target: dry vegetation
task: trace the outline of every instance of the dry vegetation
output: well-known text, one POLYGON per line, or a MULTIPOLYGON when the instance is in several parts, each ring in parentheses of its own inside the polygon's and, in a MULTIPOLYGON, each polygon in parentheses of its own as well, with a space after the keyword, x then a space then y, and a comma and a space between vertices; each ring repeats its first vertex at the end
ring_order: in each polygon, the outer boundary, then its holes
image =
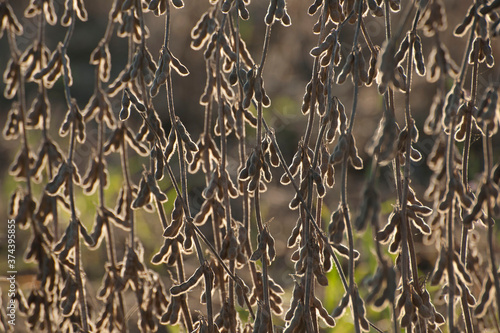
POLYGON ((459 332, 500 331, 500 287, 495 219, 500 216, 498 129, 500 118, 498 104, 499 72, 495 67, 493 43, 500 30, 500 0, 474 0, 467 9, 464 3, 442 0, 315 0, 308 8, 295 0, 296 17, 290 15, 284 0, 196 0, 121 0, 94 2, 92 11, 85 0, 32 0, 28 3, 0 0, 0 28, 5 104, 3 137, 18 149, 9 162, 10 180, 15 179, 7 212, 19 229, 18 258, 24 252, 24 269, 33 280, 18 286, 18 327, 8 326, 4 299, 0 314, 0 327, 6 331, 77 332, 181 331, 192 332, 391 332, 459 332), (295 100, 300 81, 287 71, 293 63, 311 74, 300 88, 303 102, 282 113, 287 101, 271 106, 274 92, 295 100), (85 23, 101 10, 109 11, 102 31, 85 23), (90 98, 76 88, 80 79, 93 88, 90 98), (289 36, 292 19, 308 32, 289 36), (447 9, 460 19, 456 27, 448 23, 447 9), (49 34, 55 27, 62 35, 56 44, 49 34), (94 73, 80 67, 89 57, 94 73), (186 29, 191 29, 191 40, 178 39, 186 29), (275 128, 272 114, 282 117, 279 130, 275 128), (191 14, 174 21, 189 6, 191 14), (151 47, 151 40, 159 41, 163 30, 160 47, 151 47), (178 77, 195 77, 185 82, 178 77))

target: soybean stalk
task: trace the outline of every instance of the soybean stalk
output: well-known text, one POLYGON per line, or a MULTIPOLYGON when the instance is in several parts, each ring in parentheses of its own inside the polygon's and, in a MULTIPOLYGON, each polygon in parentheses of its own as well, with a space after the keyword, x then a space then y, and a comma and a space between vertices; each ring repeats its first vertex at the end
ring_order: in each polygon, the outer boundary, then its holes
MULTIPOLYGON (((494 230, 493 231, 494 224, 493 213, 492 211, 493 209, 490 198, 486 197, 487 207, 488 239, 488 246, 490 258, 490 264, 495 290, 495 297, 499 319, 500 317, 500 283, 496 263, 496 258, 494 246, 493 236, 494 230)), ((493 156, 492 147, 492 142, 489 129, 486 125, 485 133, 483 139, 483 149, 485 168, 485 182, 491 182, 492 160, 493 156)), ((492 194, 488 193, 487 196, 492 194)))
MULTIPOLYGON (((226 172, 227 164, 227 139, 224 110, 224 103, 221 88, 222 73, 221 66, 221 45, 227 16, 225 13, 217 34, 216 59, 216 93, 218 108, 218 122, 220 134, 221 150, 220 173, 223 178, 223 204, 225 209, 226 229, 226 235, 230 235, 233 233, 230 201, 228 188, 229 176, 226 172)), ((231 314, 235 314, 236 312, 234 308, 234 287, 233 280, 229 278, 228 293, 228 303, 230 308, 231 314)), ((236 318, 230 318, 230 332, 236 332, 236 318)), ((234 273, 235 267, 235 262, 233 257, 229 263, 229 268, 233 274, 234 273)))
MULTIPOLYGON (((462 169, 462 183, 466 192, 469 193, 468 174, 468 168, 470 151, 472 128, 472 111, 473 107, 476 103, 477 93, 478 65, 478 53, 475 49, 473 56, 472 78, 471 83, 471 96, 469 108, 466 108, 467 112, 464 120, 466 123, 466 135, 463 148, 462 169)), ((465 267, 467 260, 468 236, 468 227, 464 224, 462 224, 460 252, 460 258, 465 267)), ((469 306, 466 297, 466 293, 462 291, 461 300, 462 310, 466 326, 467 332, 473 332, 473 329, 469 306)), ((477 23, 477 17, 474 18, 473 26, 471 31, 474 31, 477 23)), ((471 32, 471 39, 473 35, 471 32)))
MULTIPOLYGON (((88 310, 82 276, 80 241, 80 229, 78 226, 79 222, 77 218, 74 195, 73 170, 73 158, 75 147, 76 131, 75 126, 75 122, 72 122, 70 131, 69 154, 66 162, 71 169, 71 173, 68 177, 67 184, 68 188, 71 214, 71 223, 74 224, 74 228, 76 231, 76 241, 74 257, 75 257, 75 263, 74 267, 75 277, 78 288, 82 325, 82 329, 85 331, 89 331, 88 317, 88 310)), ((69 66, 66 60, 67 47, 72 36, 76 19, 75 9, 73 7, 73 3, 70 3, 71 23, 66 33, 61 49, 60 47, 63 75, 64 91, 69 112, 79 112, 71 97, 70 89, 69 66)))
MULTIPOLYGON (((238 139, 238 149, 240 165, 244 166, 246 162, 246 137, 245 118, 242 111, 242 101, 244 94, 243 89, 242 80, 239 74, 241 69, 240 46, 240 28, 238 11, 236 7, 234 7, 234 18, 235 24, 232 24, 232 20, 229 20, 234 39, 236 54, 236 61, 237 85, 236 101, 238 109, 237 117, 239 117, 242 125, 239 138, 238 139)), ((242 207, 243 224, 246 231, 247 232, 245 246, 244 248, 249 258, 253 252, 250 240, 252 226, 250 222, 251 206, 249 191, 243 190, 242 207)), ((253 285, 257 286, 259 282, 255 262, 248 260, 248 265, 250 269, 253 285)), ((248 185, 248 181, 243 181, 242 188, 246 189, 248 185)))
MULTIPOLYGON (((354 278, 354 242, 352 228, 347 200, 347 171, 348 157, 346 153, 342 161, 341 172, 341 208, 347 232, 349 251, 348 273, 349 281, 349 295, 350 293, 355 331, 358 333, 360 332, 360 327, 357 309, 357 303, 356 288, 354 278)), ((359 74, 357 70, 358 66, 358 57, 354 57, 353 73, 352 71, 354 85, 352 109, 348 124, 347 135, 351 134, 353 129, 356 112, 357 110, 359 74)), ((355 52, 358 46, 358 39, 362 18, 362 1, 359 1, 357 26, 354 35, 352 52, 355 52)))

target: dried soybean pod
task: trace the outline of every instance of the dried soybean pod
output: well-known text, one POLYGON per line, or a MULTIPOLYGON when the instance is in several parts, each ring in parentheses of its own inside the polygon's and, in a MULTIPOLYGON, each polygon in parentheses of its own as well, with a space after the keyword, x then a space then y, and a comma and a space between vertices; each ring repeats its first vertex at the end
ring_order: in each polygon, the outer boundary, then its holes
POLYGON ((250 69, 247 73, 247 81, 244 86, 244 89, 245 97, 242 104, 244 109, 248 109, 251 103, 251 101, 254 95, 255 79, 254 73, 253 69, 250 69))
POLYGON ((341 84, 344 83, 347 77, 352 70, 354 62, 354 56, 353 52, 351 52, 346 59, 346 61, 338 77, 337 78, 337 84, 341 84))
POLYGON ((350 134, 349 139, 349 156, 351 163, 354 168, 359 170, 363 168, 363 161, 359 156, 355 141, 355 137, 350 134))
POLYGON ((303 102, 301 108, 302 113, 304 114, 308 114, 310 107, 311 100, 312 84, 312 80, 310 80, 306 86, 306 91, 303 97, 303 102))
POLYGON ((378 53, 372 53, 370 57, 368 73, 368 80, 366 83, 367 86, 370 86, 373 81, 374 77, 375 78, 377 71, 376 65, 377 63, 378 53))
POLYGON ((407 52, 410 45, 410 39, 409 34, 406 34, 405 37, 401 43, 399 48, 397 52, 394 57, 394 59, 395 63, 399 65, 403 60, 405 57, 407 52))
POLYGON ((344 159, 346 151, 348 151, 349 148, 345 133, 344 135, 343 133, 340 137, 338 142, 334 149, 334 150, 330 156, 330 164, 334 164, 334 165, 339 163, 344 159))
POLYGON ((196 285, 200 280, 203 274, 203 266, 199 266, 190 278, 184 282, 178 285, 176 285, 170 288, 170 292, 173 296, 177 296, 188 291, 194 287, 196 286, 196 285))
POLYGON ((350 299, 350 295, 349 293, 345 293, 339 304, 334 310, 331 315, 334 318, 339 318, 344 312, 348 304, 350 299))
POLYGON ((417 33, 416 35, 415 33, 415 38, 413 42, 414 56, 414 60, 417 72, 420 76, 424 76, 425 74, 425 65, 422 50, 421 40, 417 33))
POLYGON ((119 114, 119 116, 120 120, 124 121, 124 120, 128 119, 128 118, 130 114, 130 99, 127 93, 124 92, 122 96, 122 100, 121 102, 122 108, 119 114))
POLYGON ((360 80, 359 84, 361 84, 361 82, 367 83, 369 79, 368 77, 368 73, 365 68, 366 64, 366 62, 363 55, 361 51, 357 51, 355 55, 357 62, 358 68, 356 69, 358 72, 358 76, 360 80))
POLYGON ((465 34, 472 24, 473 19, 476 13, 476 4, 472 4, 469 8, 467 14, 461 24, 460 24, 455 28, 454 33, 455 36, 461 37, 465 34))

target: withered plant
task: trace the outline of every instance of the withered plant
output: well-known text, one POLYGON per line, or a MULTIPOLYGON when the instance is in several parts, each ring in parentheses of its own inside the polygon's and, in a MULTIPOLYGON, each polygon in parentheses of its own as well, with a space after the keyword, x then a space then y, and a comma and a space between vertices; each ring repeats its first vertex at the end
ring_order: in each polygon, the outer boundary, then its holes
POLYGON ((165 332, 176 326, 186 332, 434 332, 496 332, 500 326, 500 286, 496 222, 500 216, 499 100, 500 73, 495 66, 495 40, 500 31, 500 0, 470 0, 468 4, 450 0, 315 0, 304 14, 300 1, 200 0, 117 0, 99 3, 91 0, 0 0, 4 95, 4 140, 19 143, 8 172, 18 187, 10 193, 7 215, 17 223, 19 237, 30 237, 19 245, 20 272, 36 272, 29 283, 17 283, 18 325, 9 325, 4 306, 0 314, 0 329, 7 331, 78 332, 165 332), (273 75, 270 57, 287 55, 285 39, 292 23, 303 26, 308 14, 318 21, 294 42, 314 40, 312 49, 299 46, 308 70, 303 98, 293 95, 292 121, 277 130, 271 114, 281 114, 277 85, 284 89, 293 84, 273 75), (81 54, 72 53, 73 45, 86 38, 84 27, 103 6, 109 11, 101 40, 85 54, 90 64, 81 64, 81 54), (195 11, 202 16, 191 23, 189 46, 176 44, 183 32, 175 16, 187 21, 195 11), (94 78, 90 99, 75 88, 86 70, 94 78), (164 24, 161 46, 150 42, 160 31, 153 22, 164 24), (454 28, 449 22, 449 10, 463 18, 454 28), (182 46, 197 51, 190 59, 181 57, 182 46), (267 201, 274 196, 284 198, 282 207, 267 201), (62 41, 55 41, 47 31, 63 33, 62 41), (205 72, 188 68, 187 62, 204 66, 205 72), (164 232, 144 237, 144 228, 164 232), (200 101, 185 104, 179 96, 200 101), (90 212, 84 196, 92 198, 90 212), (186 112, 186 105, 195 105, 196 110, 186 112), (118 49, 120 39, 127 47, 118 49))

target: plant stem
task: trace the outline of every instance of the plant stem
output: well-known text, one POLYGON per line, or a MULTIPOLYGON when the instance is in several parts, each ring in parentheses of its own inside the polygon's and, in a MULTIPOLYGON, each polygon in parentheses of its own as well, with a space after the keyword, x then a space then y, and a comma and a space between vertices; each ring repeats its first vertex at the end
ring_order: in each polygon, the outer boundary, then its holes
MULTIPOLYGON (((221 160, 219 168, 220 176, 223 180, 223 204, 225 209, 226 229, 226 238, 233 234, 232 224, 231 209, 228 186, 229 178, 228 180, 229 175, 226 171, 227 165, 227 147, 226 130, 224 110, 224 103, 221 88, 222 73, 221 66, 221 46, 223 38, 223 33, 227 16, 228 15, 224 15, 218 33, 218 37, 216 49, 216 84, 218 111, 218 122, 220 134, 221 150, 221 160)), ((232 313, 236 314, 234 307, 234 287, 233 280, 229 279, 228 284, 229 296, 228 303, 232 313)), ((230 332, 236 333, 236 318, 230 318, 230 332)), ((234 258, 229 261, 230 270, 234 273, 235 265, 234 258)))
MULTIPOLYGON (((448 323, 450 332, 454 331, 454 305, 455 281, 453 261, 454 251, 454 220, 455 222, 454 214, 455 198, 453 198, 448 211, 447 218, 447 234, 448 250, 447 254, 448 258, 447 262, 448 282, 448 323)), ((448 134, 446 171, 448 184, 450 184, 453 176, 454 178, 453 171, 454 139, 454 131, 456 124, 456 117, 453 115, 451 122, 449 134, 448 134)))
MULTIPOLYGON (((80 228, 76 224, 80 223, 77 218, 74 196, 73 181, 73 171, 68 177, 68 187, 71 215, 71 223, 75 224, 74 228, 77 230, 75 252, 75 277, 79 292, 79 298, 82 324, 82 328, 85 332, 89 331, 87 308, 87 306, 81 270, 80 232, 80 228)), ((66 33, 62 47, 60 48, 63 74, 64 91, 69 112, 79 112, 76 105, 72 100, 70 90, 69 70, 66 58, 66 53, 69 42, 73 33, 76 19, 75 9, 71 7, 71 23, 66 33)), ((74 121, 71 125, 71 130, 69 148, 69 155, 67 161, 68 166, 73 170, 73 157, 75 146, 75 124, 74 121)))
MULTIPOLYGON (((236 117, 240 117, 241 124, 242 124, 240 136, 238 139, 238 146, 240 166, 244 166, 246 162, 246 137, 245 118, 243 114, 242 108, 243 89, 242 82, 238 74, 237 77, 238 82, 237 87, 237 98, 236 98, 238 110, 236 117)), ((242 185, 243 189, 242 208, 243 224, 246 231, 246 238, 247 240, 244 245, 244 250, 249 258, 253 252, 251 241, 250 243, 251 235, 251 230, 252 226, 250 222, 251 206, 250 197, 248 191, 244 190, 248 187, 248 181, 243 181, 242 185)), ((233 33, 235 42, 236 56, 236 73, 240 73, 241 64, 240 57, 240 34, 239 17, 238 12, 235 7, 234 13, 235 27, 233 33)), ((251 272, 252 280, 254 286, 258 286, 258 277, 255 262, 247 260, 251 272)), ((229 20, 231 28, 233 28, 232 21, 229 20)))
MULTIPOLYGON (((320 68, 320 62, 319 56, 314 58, 312 75, 311 100, 311 104, 308 117, 304 139, 304 145, 308 146, 314 123, 313 124, 315 114, 316 96, 317 93, 316 88, 318 77, 318 72, 320 68)), ((327 6, 323 6, 323 9, 321 15, 321 24, 320 31, 317 44, 319 45, 323 40, 324 36, 325 25, 327 21, 327 6)), ((332 53, 332 58, 334 58, 335 53, 332 53)))
MULTIPOLYGON (((267 255, 265 252, 261 258, 262 266, 262 281, 263 293, 264 311, 266 311, 270 319, 268 322, 268 332, 273 333, 273 327, 269 297, 268 264, 267 255)), ((259 100, 257 104, 257 124, 256 143, 255 154, 260 157, 261 151, 262 127, 263 118, 262 111, 262 100, 259 100)), ((258 174, 257 185, 254 196, 254 200, 256 220, 260 235, 263 231, 263 227, 260 204, 260 174, 258 174)), ((266 25, 266 32, 260 65, 258 66, 256 77, 261 79, 263 69, 267 55, 269 46, 272 25, 266 25)))
MULTIPOLYGON (((469 106, 466 108, 467 112, 464 116, 465 117, 466 135, 464 143, 462 163, 462 183, 465 191, 469 194, 468 173, 468 166, 471 141, 472 127, 472 107, 476 104, 477 90, 478 69, 477 50, 475 50, 473 57, 474 60, 472 72, 471 93, 471 98, 469 106)), ((473 328, 472 323, 469 306, 466 293, 462 291, 461 296, 461 303, 464 319, 466 326, 466 330, 468 333, 473 332, 473 328)), ((465 268, 467 261, 468 235, 469 228, 464 224, 462 224, 462 229, 460 253, 460 258, 465 268)))
MULTIPOLYGON (((499 317, 500 319, 500 284, 496 262, 496 258, 495 251, 493 233, 494 224, 492 203, 490 199, 491 195, 490 191, 487 191, 486 198, 485 200, 487 204, 488 241, 488 245, 490 257, 491 275, 492 275, 495 289, 495 295, 496 305, 499 317)), ((490 134, 490 129, 485 125, 483 141, 483 150, 485 169, 485 185, 494 182, 491 178, 493 161, 492 160, 493 156, 492 149, 492 142, 490 134)))
MULTIPOLYGON (((358 333, 361 332, 357 308, 358 299, 356 291, 356 287, 354 277, 355 266, 354 257, 354 242, 349 210, 347 202, 347 179, 348 157, 345 153, 342 163, 341 180, 341 208, 344 219, 348 239, 349 251, 349 262, 348 267, 349 287, 355 331, 358 333)), ((348 128, 345 133, 350 140, 352 140, 351 135, 353 129, 357 106, 359 89, 358 84, 360 80, 358 70, 358 55, 353 58, 355 59, 352 72, 354 85, 352 110, 349 120, 348 128)), ((362 6, 363 2, 359 1, 357 25, 354 35, 353 42, 352 52, 356 52, 358 48, 358 37, 360 30, 362 18, 362 6)))

